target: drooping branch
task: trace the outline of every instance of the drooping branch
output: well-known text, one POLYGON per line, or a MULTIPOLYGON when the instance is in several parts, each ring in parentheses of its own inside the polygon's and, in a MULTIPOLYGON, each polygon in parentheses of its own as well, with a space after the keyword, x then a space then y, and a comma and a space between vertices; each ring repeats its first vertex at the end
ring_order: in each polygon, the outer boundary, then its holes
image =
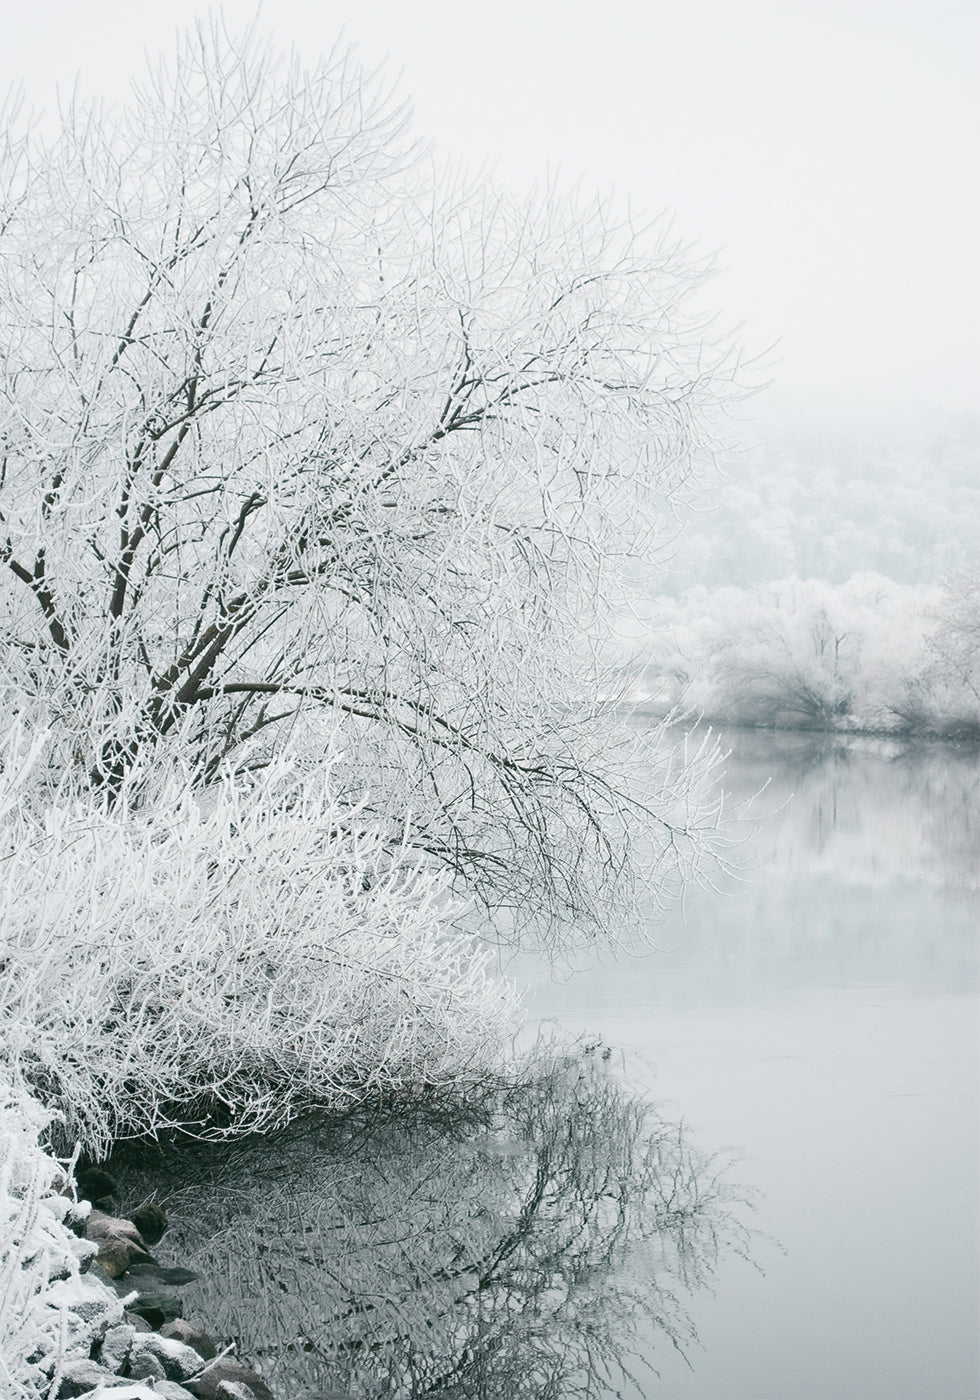
POLYGON ((700 838, 695 786, 678 777, 645 806, 618 744, 603 634, 628 596, 628 561, 657 550, 672 506, 686 488, 730 372, 679 308, 700 274, 674 247, 643 240, 603 204, 521 202, 410 169, 398 111, 348 64, 276 76, 265 56, 201 37, 182 54, 176 77, 160 74, 124 126, 89 120, 81 109, 0 218, 0 441, 10 466, 0 471, 1 563, 31 598, 44 664, 24 649, 24 609, 0 617, 14 690, 40 697, 63 730, 64 780, 119 787, 145 762, 172 752, 204 783, 223 769, 252 771, 294 746, 309 757, 337 740, 351 807, 364 800, 411 851, 433 854, 489 903, 593 930, 613 919, 607 893, 630 903, 633 817, 650 827, 671 871, 700 838))

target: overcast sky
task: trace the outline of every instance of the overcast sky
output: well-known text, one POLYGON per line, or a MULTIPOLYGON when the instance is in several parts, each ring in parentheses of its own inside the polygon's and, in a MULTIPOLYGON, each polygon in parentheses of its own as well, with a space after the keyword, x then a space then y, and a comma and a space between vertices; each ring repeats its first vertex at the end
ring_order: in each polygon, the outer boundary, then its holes
MULTIPOLYGON (((842 395, 859 402, 977 409, 980 382, 980 195, 977 171, 980 142, 980 3, 970 0, 595 0, 577 7, 554 0, 497 0, 491 8, 444 0, 280 0, 266 5, 260 21, 276 41, 312 59, 333 46, 341 30, 371 65, 385 58, 414 103, 418 133, 513 185, 550 173, 614 191, 639 211, 672 211, 678 232, 719 255, 725 269, 711 291, 727 320, 746 323, 742 338, 756 351, 779 339, 773 372, 781 392, 819 402, 842 395)), ((84 90, 119 96, 149 51, 171 48, 175 30, 208 12, 192 0, 1 0, 0 84, 23 83, 30 104, 48 108, 81 70, 84 90)), ((222 9, 233 29, 256 14, 252 0, 229 0, 222 9)))

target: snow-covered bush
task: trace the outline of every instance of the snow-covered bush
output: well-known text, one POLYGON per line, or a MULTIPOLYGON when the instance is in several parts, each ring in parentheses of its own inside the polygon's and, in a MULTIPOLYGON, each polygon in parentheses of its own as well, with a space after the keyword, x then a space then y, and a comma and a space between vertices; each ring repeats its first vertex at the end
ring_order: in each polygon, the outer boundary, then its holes
POLYGON ((75 1236, 68 1224, 72 1213, 79 1208, 59 1192, 66 1180, 66 1166, 44 1151, 39 1140, 51 1117, 30 1095, 12 1086, 0 1064, 0 1390, 5 1400, 30 1400, 56 1392, 59 1367, 70 1355, 86 1355, 95 1325, 114 1310, 116 1300, 81 1277, 80 1265, 95 1247, 75 1236))
POLYGON ((489 955, 453 927, 443 878, 421 868, 407 847, 394 859, 364 815, 335 801, 329 783, 336 754, 327 753, 313 772, 281 760, 252 777, 226 777, 201 794, 184 778, 144 778, 139 806, 122 793, 114 804, 78 793, 32 807, 32 768, 43 770, 44 750, 25 755, 10 743, 0 777, 0 965, 0 1042, 10 1073, 60 1115, 59 1136, 99 1154, 117 1137, 181 1127, 208 1136, 280 1125, 306 1106, 342 1104, 357 1092, 400 1093, 470 1081, 495 1071, 515 1004, 512 989, 489 976, 489 955))
POLYGON ((941 665, 934 640, 945 594, 937 587, 900 585, 877 574, 863 573, 838 586, 818 580, 787 579, 750 588, 690 589, 681 599, 658 599, 652 610, 640 691, 666 708, 683 704, 713 719, 739 724, 821 729, 946 731, 964 705, 951 664, 941 665))
POLYGON ((911 701, 924 713, 933 728, 955 737, 980 737, 980 569, 962 571, 947 580, 940 600, 930 619, 932 626, 927 641, 930 662, 911 690, 911 701))

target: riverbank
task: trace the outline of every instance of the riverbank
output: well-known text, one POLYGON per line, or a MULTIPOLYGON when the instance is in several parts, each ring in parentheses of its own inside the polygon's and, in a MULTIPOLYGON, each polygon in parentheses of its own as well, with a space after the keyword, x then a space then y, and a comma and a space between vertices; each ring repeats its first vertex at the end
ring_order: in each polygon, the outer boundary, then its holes
MULTIPOLYGON (((686 711, 680 723, 684 728, 696 723, 698 728, 708 726, 714 729, 730 729, 774 735, 882 740, 906 744, 954 744, 980 747, 980 721, 969 719, 953 719, 932 723, 909 723, 896 716, 889 719, 874 719, 851 714, 805 721, 789 719, 782 721, 768 717, 752 718, 730 710, 713 711, 709 708, 698 711, 696 716, 686 711)), ((676 706, 655 697, 642 697, 629 703, 630 715, 644 722, 660 723, 676 712, 676 706)))
POLYGON ((179 1290, 199 1276, 178 1264, 160 1262, 152 1251, 166 1232, 166 1218, 156 1206, 144 1205, 121 1214, 112 1213, 116 1184, 100 1170, 78 1171, 76 1161, 62 1162, 44 1149, 40 1138, 51 1120, 31 1097, 8 1086, 0 1098, 0 1293, 0 1378, 8 1400, 73 1400, 77 1398, 129 1400, 278 1400, 263 1378, 207 1333, 205 1324, 183 1316, 179 1290))

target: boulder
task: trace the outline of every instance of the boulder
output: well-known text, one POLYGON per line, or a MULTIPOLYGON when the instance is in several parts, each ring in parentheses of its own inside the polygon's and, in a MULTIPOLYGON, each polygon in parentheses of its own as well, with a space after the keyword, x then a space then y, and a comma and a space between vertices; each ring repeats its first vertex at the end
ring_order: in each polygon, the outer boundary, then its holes
MULTIPOLYGON (((134 1348, 130 1356, 128 1369, 132 1378, 153 1381, 167 1379, 165 1368, 160 1358, 150 1351, 139 1351, 134 1348)), ((144 1334, 148 1337, 156 1334, 144 1334)))
POLYGON ((114 1373, 120 1373, 125 1367, 136 1332, 136 1327, 124 1322, 108 1328, 97 1349, 95 1359, 108 1370, 114 1373))
POLYGON ((57 1393, 57 1400, 72 1400, 76 1397, 87 1396, 96 1388, 108 1390, 127 1385, 126 1380, 107 1371, 99 1364, 87 1358, 71 1360, 65 1363, 57 1393))
POLYGON ((119 1323, 122 1317, 122 1307, 111 1288, 88 1274, 52 1283, 46 1294, 46 1301, 56 1308, 64 1310, 69 1330, 68 1336, 74 1339, 69 1347, 69 1353, 77 1349, 74 1343, 84 1339, 86 1352, 91 1344, 101 1342, 108 1328, 119 1323))
POLYGON ((133 1327, 134 1331, 144 1333, 154 1330, 149 1321, 140 1314, 127 1309, 123 1312, 123 1321, 127 1324, 133 1327))
MULTIPOLYGON (((180 1316, 183 1307, 177 1294, 154 1292, 140 1293, 138 1297, 127 1304, 128 1312, 137 1314, 147 1322, 151 1330, 158 1329, 168 1322, 180 1316)), ((128 1282, 128 1276, 123 1282, 128 1282)))
POLYGON ((76 1170, 75 1175, 76 1192, 79 1199, 86 1200, 94 1203, 116 1195, 117 1185, 115 1179, 99 1167, 87 1167, 76 1170))
POLYGON ((132 1212, 130 1217, 146 1244, 152 1246, 158 1243, 167 1229, 168 1222, 164 1213, 160 1207, 148 1201, 132 1212))
POLYGON ((126 1381, 119 1378, 111 1378, 111 1385, 101 1384, 96 1390, 85 1393, 84 1400, 158 1400, 161 1395, 168 1394, 161 1387, 170 1385, 174 1387, 171 1393, 172 1400, 181 1400, 190 1393, 172 1383, 163 1381, 156 1384, 130 1380, 126 1381))
POLYGON ((133 1375, 146 1374, 136 1370, 138 1359, 148 1354, 160 1361, 166 1379, 183 1382, 202 1370, 204 1361, 195 1349, 175 1338, 168 1338, 155 1333, 142 1334, 134 1340, 130 1356, 130 1370, 133 1375))
POLYGON ((217 1346, 199 1323, 180 1317, 163 1325, 160 1329, 160 1336, 167 1338, 173 1338, 193 1348, 205 1361, 215 1358, 217 1354, 217 1346))
POLYGON ((163 1287, 181 1287, 200 1278, 199 1274, 182 1267, 160 1265, 154 1261, 138 1260, 131 1264, 128 1274, 128 1280, 141 1291, 144 1285, 156 1288, 163 1287))
POLYGON ((225 1356, 212 1361, 206 1368, 186 1384, 186 1388, 199 1400, 274 1400, 274 1396, 262 1378, 253 1370, 231 1357, 225 1356), (228 1390, 229 1386, 241 1387, 238 1394, 228 1390))
POLYGON ((127 1242, 118 1239, 100 1240, 97 1259, 103 1270, 113 1278, 118 1278, 126 1272, 130 1265, 133 1255, 132 1246, 127 1242))
POLYGON ((111 1216, 93 1208, 84 1224, 84 1237, 97 1245, 97 1261, 110 1277, 117 1278, 128 1270, 131 1264, 138 1261, 153 1262, 144 1240, 135 1225, 127 1219, 111 1216))

